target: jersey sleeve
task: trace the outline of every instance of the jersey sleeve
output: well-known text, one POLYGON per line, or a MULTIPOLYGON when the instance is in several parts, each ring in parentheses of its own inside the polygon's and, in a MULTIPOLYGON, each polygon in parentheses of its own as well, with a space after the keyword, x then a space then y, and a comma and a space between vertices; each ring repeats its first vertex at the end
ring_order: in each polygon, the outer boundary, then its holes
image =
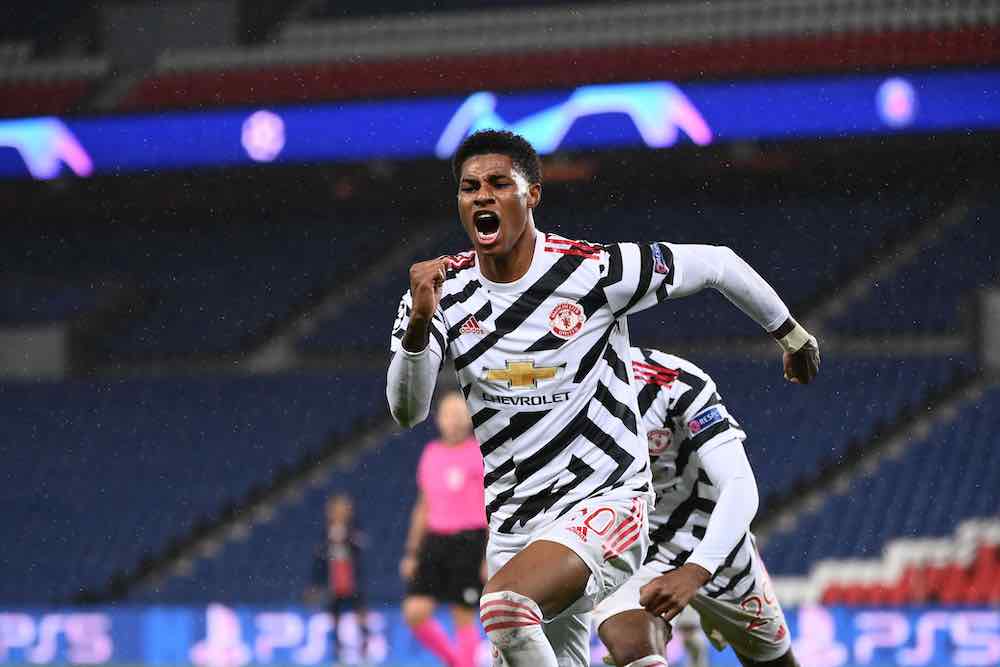
POLYGON ((675 430, 682 439, 688 441, 691 451, 703 456, 721 444, 733 440, 744 440, 745 436, 737 421, 731 415, 719 396, 716 385, 710 376, 700 372, 703 385, 690 387, 678 400, 675 406, 675 430))
MULTIPOLYGON (((395 353, 402 349, 402 340, 408 327, 412 308, 412 297, 408 290, 401 298, 396 318, 393 325, 390 341, 390 350, 395 353)), ((435 355, 442 365, 448 350, 446 339, 446 328, 439 308, 435 312, 431 322, 429 346, 430 352, 435 355)))
POLYGON ((791 317, 788 308, 767 281, 732 250, 724 246, 657 242, 649 244, 622 243, 605 246, 608 265, 603 280, 607 299, 616 317, 638 312, 668 299, 689 296, 707 288, 715 289, 769 332, 773 332, 791 317))
POLYGON ((642 311, 669 298, 677 277, 674 256, 669 244, 660 242, 650 244, 620 243, 606 245, 607 265, 604 280, 606 298, 616 317, 642 311))

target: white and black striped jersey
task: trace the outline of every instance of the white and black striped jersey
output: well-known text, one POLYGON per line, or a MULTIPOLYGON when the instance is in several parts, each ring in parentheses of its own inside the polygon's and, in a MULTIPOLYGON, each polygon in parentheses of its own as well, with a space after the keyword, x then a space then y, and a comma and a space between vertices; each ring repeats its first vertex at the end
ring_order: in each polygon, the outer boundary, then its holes
MULTIPOLYGON (((643 310, 668 298, 683 267, 675 264, 671 246, 665 243, 596 245, 538 232, 531 266, 522 278, 512 283, 496 284, 482 276, 473 251, 452 258, 432 324, 430 351, 452 359, 467 402, 484 459, 487 512, 493 532, 528 533, 587 498, 621 488, 651 495, 649 461, 632 378, 626 314, 643 310)), ((398 351, 409 320, 411 301, 409 293, 403 296, 391 338, 392 351, 398 351)))
MULTIPOLYGON (((722 402, 715 383, 709 375, 688 360, 656 350, 632 348, 632 366, 638 392, 638 405, 646 431, 656 499, 649 515, 650 548, 645 561, 665 564, 664 571, 678 567, 687 561, 704 536, 720 493, 701 466, 701 457, 717 446, 733 439, 744 440, 747 436, 722 402)), ((756 552, 752 534, 748 531, 727 556, 703 590, 711 597, 740 598, 752 585, 751 564, 756 552)))

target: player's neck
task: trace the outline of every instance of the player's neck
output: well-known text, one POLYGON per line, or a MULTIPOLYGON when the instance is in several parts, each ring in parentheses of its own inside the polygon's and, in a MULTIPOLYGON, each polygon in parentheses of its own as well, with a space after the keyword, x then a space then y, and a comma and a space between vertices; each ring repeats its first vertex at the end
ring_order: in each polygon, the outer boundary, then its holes
POLYGON ((501 256, 487 255, 478 257, 480 267, 480 271, 485 278, 496 283, 508 283, 517 281, 527 273, 533 260, 537 232, 531 219, 509 254, 501 256))

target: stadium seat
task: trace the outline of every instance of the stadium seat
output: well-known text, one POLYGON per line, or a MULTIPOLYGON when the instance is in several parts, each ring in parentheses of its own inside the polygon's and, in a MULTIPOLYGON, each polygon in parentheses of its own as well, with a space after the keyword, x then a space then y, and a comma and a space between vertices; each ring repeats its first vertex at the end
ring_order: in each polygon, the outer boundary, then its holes
MULTIPOLYGON (((1000 516, 994 490, 1000 487, 1000 449, 996 445, 995 434, 1000 423, 1000 389, 992 388, 980 400, 966 406, 952 419, 936 425, 926 437, 911 445, 899 460, 885 459, 873 474, 854 480, 846 493, 829 496, 818 511, 803 518, 794 529, 774 535, 765 546, 764 555, 771 572, 778 575, 803 573, 812 564, 824 558, 846 558, 860 555, 878 556, 890 539, 913 536, 945 536, 952 533, 961 520, 974 517, 1000 516)), ((963 582, 968 565, 955 563, 924 567, 913 572, 911 587, 957 603, 967 598, 963 582)), ((988 558, 990 550, 984 547, 978 556, 992 568, 996 561, 988 558)))
POLYGON ((1000 213, 1000 201, 991 204, 978 206, 969 212, 967 221, 950 229, 935 243, 925 248, 886 281, 873 285, 869 296, 832 322, 832 327, 837 331, 873 335, 904 331, 915 331, 925 333, 953 333, 965 329, 971 318, 962 318, 962 308, 969 305, 977 289, 1000 282, 1000 264, 996 250, 1000 241, 1000 227, 996 224, 1000 213), (949 261, 961 261, 962 270, 948 270, 949 261))
POLYGON ((5 547, 0 556, 0 599, 7 602, 64 601, 84 589, 103 586, 114 572, 134 567, 143 555, 163 549, 171 539, 192 529, 201 519, 214 517, 227 505, 324 446, 331 437, 342 437, 362 420, 385 415, 382 379, 367 372, 301 372, 269 376, 218 376, 96 379, 61 382, 0 384, 5 419, 0 444, 5 463, 0 473, 0 500, 11 513, 0 532, 5 547))

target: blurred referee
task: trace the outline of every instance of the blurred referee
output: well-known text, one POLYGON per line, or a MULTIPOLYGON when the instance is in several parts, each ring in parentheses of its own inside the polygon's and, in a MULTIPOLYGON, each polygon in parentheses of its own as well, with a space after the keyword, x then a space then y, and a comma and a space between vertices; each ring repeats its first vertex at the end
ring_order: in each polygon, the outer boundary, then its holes
POLYGON ((418 640, 449 667, 474 667, 480 636, 475 622, 476 610, 482 587, 485 550, 487 540, 483 477, 483 462, 478 443, 472 436, 472 426, 464 398, 458 392, 450 392, 440 400, 436 414, 436 422, 441 438, 426 444, 417 469, 418 497, 412 512, 405 553, 400 565, 401 576, 410 583, 403 605, 404 618, 418 640), (453 642, 433 615, 437 603, 450 604, 457 636, 453 642))

